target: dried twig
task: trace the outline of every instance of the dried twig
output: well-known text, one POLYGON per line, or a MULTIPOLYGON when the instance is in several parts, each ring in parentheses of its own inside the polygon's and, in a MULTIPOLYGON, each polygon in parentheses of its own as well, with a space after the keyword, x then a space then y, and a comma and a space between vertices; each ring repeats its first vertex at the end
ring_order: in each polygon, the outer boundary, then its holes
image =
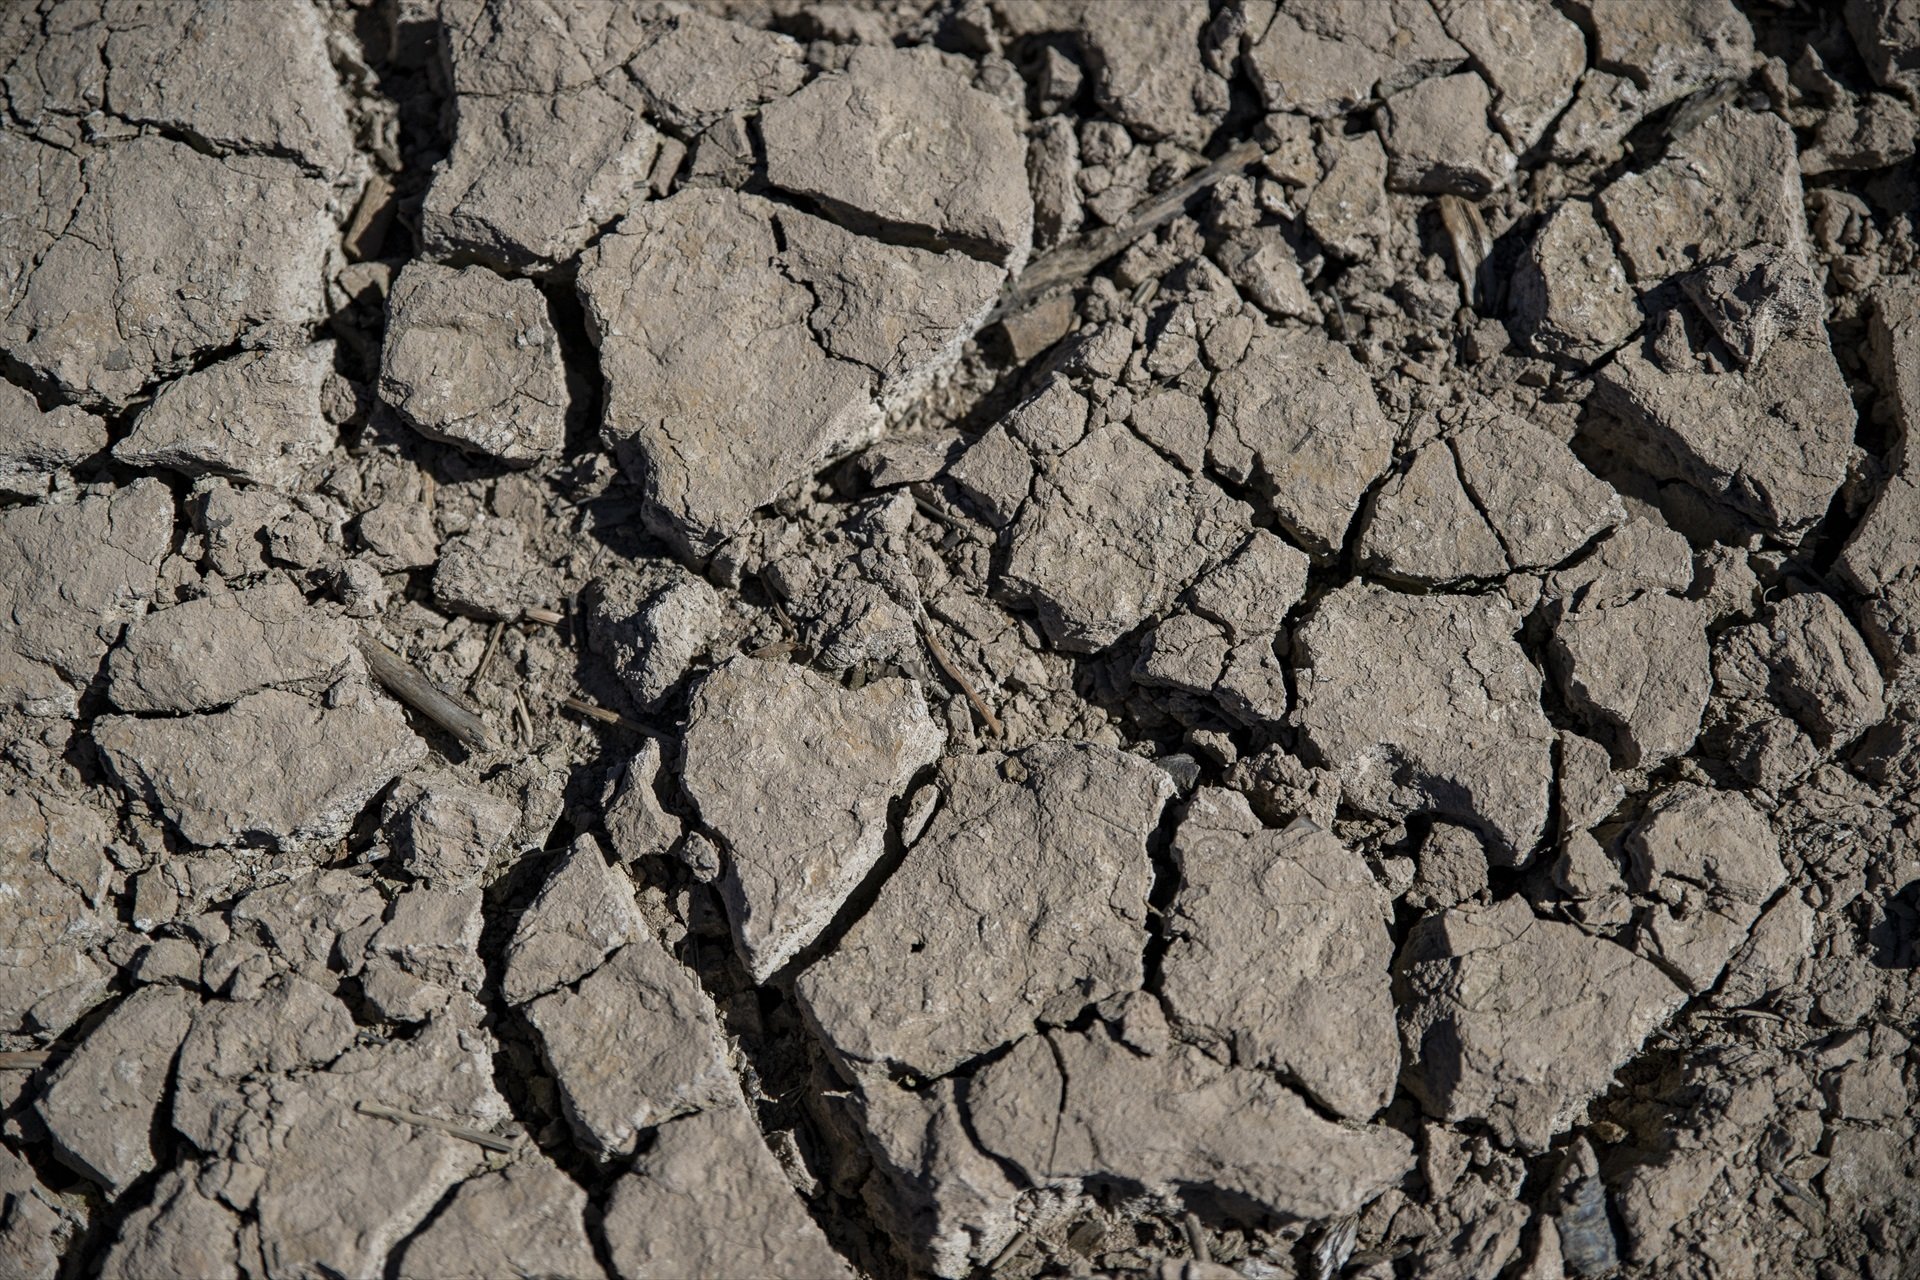
POLYGON ((664 732, 657 727, 623 716, 618 713, 575 698, 565 698, 560 705, 564 708, 601 723, 620 727, 651 736, 664 738, 664 732))
POLYGON ((525 745, 531 747, 534 742, 534 731, 530 714, 520 693, 516 690, 513 695, 516 719, 522 733, 522 738, 525 745))
POLYGON ((1007 1266, 1024 1248, 1030 1240, 1030 1233, 1025 1229, 1020 1229, 993 1259, 988 1267, 989 1273, 995 1273, 1007 1266))
POLYGON ((442 691, 423 674, 379 641, 363 635, 359 645, 372 673, 381 685, 421 714, 439 725, 468 747, 478 750, 490 750, 493 745, 490 733, 480 716, 454 697, 442 691))
POLYGON ((1442 194, 1437 201, 1437 211, 1451 247, 1456 278, 1460 285, 1465 303, 1470 308, 1479 310, 1492 302, 1484 275, 1486 263, 1493 249, 1492 238, 1477 208, 1457 196, 1442 194))
POLYGON ((1183 1227, 1192 1256, 1197 1261, 1202 1263, 1211 1262, 1209 1249, 1203 1231, 1202 1225, 1196 1214, 1189 1212, 1184 1216, 1183 1227))
POLYGON ((525 620, 546 625, 558 625, 565 619, 560 612, 540 607, 526 607, 522 615, 525 620))
POLYGON ((466 1126, 411 1111, 364 1101, 356 1104, 356 1111, 369 1116, 436 1130, 499 1153, 513 1153, 518 1147, 513 1141, 466 1126))
POLYGON ((943 672, 955 683, 981 718, 993 736, 1004 738, 1005 733, 1003 724, 967 680, 936 638, 930 623, 923 613, 920 620, 920 629, 929 652, 943 672))
POLYGON ((0 1070, 35 1070, 51 1061, 54 1056, 53 1051, 0 1051, 0 1070))
POLYGON ((470 693, 478 683, 493 657, 505 625, 504 621, 496 620, 492 627, 486 647, 472 674, 468 678, 467 687, 470 693))
POLYGON ((1050 290, 1078 282, 1138 240, 1178 216, 1191 198, 1261 158, 1264 150, 1257 141, 1245 141, 1232 148, 1167 191, 1136 207, 1125 222, 1100 230, 1071 243, 1061 245, 1029 264, 1018 280, 1012 283, 985 323, 990 324, 1018 310, 1050 290))

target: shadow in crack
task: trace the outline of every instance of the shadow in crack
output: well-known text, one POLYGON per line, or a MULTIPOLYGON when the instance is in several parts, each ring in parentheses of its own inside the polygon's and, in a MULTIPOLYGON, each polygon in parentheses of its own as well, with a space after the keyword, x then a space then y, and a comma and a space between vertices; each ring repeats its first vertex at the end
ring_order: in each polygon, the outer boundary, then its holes
POLYGON ((1894 970, 1911 970, 1920 967, 1920 879, 1887 896, 1868 929, 1871 962, 1878 968, 1894 970))

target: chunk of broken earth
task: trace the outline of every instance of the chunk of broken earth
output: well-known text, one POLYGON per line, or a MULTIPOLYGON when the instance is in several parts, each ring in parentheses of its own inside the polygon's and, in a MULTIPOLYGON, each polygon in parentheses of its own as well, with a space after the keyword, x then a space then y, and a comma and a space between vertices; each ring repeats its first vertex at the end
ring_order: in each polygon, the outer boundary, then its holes
POLYGON ((99 1273, 105 1280, 140 1280, 152 1276, 195 1276, 215 1280, 238 1280, 240 1216, 214 1194, 204 1193, 196 1186, 201 1167, 197 1162, 186 1162, 161 1174, 147 1203, 134 1208, 118 1225, 100 1260, 99 1273))
POLYGON ((527 1152, 505 1168, 477 1176, 461 1184, 425 1228, 408 1240, 398 1255, 400 1273, 450 1280, 487 1280, 506 1275, 593 1275, 600 1269, 584 1224, 587 1192, 538 1152, 527 1152))
POLYGON ((1701 350, 1695 345, 1678 367, 1664 367, 1652 339, 1625 347, 1595 373, 1594 403, 1618 424, 1599 438, 1657 479, 1684 481, 1721 507, 1780 537, 1798 538, 1825 515, 1854 455, 1855 411, 1823 326, 1815 324, 1779 337, 1756 363, 1744 371, 1709 372, 1697 362, 1701 350))
POLYGON ((1747 673, 1753 687, 1726 688, 1727 692, 1753 697, 1770 697, 1824 745, 1847 743, 1887 715, 1886 686, 1867 646, 1840 604, 1818 591, 1792 595, 1771 606, 1761 621, 1724 632, 1716 652, 1716 666, 1722 673, 1723 688, 1735 683, 1724 674, 1730 661, 1747 673))
POLYGON ((35 1108, 63 1161, 101 1185, 109 1199, 116 1198, 156 1165, 150 1139, 156 1114, 166 1093, 176 1053, 189 1028, 198 999, 179 987, 163 986, 136 990, 88 1033, 76 1051, 53 1071, 35 1108))
POLYGON ((886 677, 853 691, 801 666, 739 657, 703 677, 692 698, 682 752, 682 784, 728 853, 721 888, 738 947, 754 980, 763 981, 819 935, 882 856, 889 827, 889 806, 915 774, 938 758, 946 740, 914 682, 886 677))
POLYGON ((1422 193, 1448 193, 1479 201, 1510 180, 1518 163, 1504 140, 1489 124, 1491 97, 1486 83, 1477 73, 1465 72, 1455 75, 1427 79, 1389 98, 1382 108, 1382 135, 1388 158, 1387 179, 1393 190, 1422 193))
POLYGON ((1206 480, 1187 477, 1124 427, 1111 426, 1092 432, 1042 470, 1035 481, 1034 496, 1008 534, 1010 549, 1001 583, 1011 596, 1033 602, 1050 642, 1070 652, 1097 652, 1168 606, 1185 584, 1243 540, 1250 523, 1250 511, 1206 480))
POLYGON ((11 287, 0 320, 0 347, 34 374, 87 405, 124 405, 156 380, 186 372, 201 354, 305 330, 320 319, 324 263, 336 233, 325 183, 303 176, 292 162, 265 156, 216 157, 158 134, 146 134, 92 150, 84 159, 13 132, 0 147, 0 169, 25 177, 11 191, 27 201, 9 238, 18 262, 31 264, 11 287))
POLYGON ((794 989, 808 1016, 840 1061, 856 1074, 866 1066, 903 1066, 924 1078, 935 1078, 1041 1023, 1067 1022, 1088 1004, 1137 987, 1141 981, 1149 865, 1145 842, 1173 788, 1168 774, 1139 758, 1091 744, 1046 742, 1011 755, 984 754, 950 759, 940 767, 946 802, 867 911, 832 952, 799 976, 794 989))
POLYGON ((1256 33, 1242 63, 1269 112, 1300 112, 1318 119, 1343 114, 1378 94, 1387 96, 1422 79, 1458 67, 1466 60, 1465 51, 1449 36, 1432 6, 1419 0, 1390 0, 1376 5, 1321 4, 1293 6, 1274 12, 1264 29, 1256 33))
POLYGON ((1228 108, 1228 82, 1196 55, 1211 17, 1207 4, 1181 0, 1137 9, 1100 4, 1082 6, 1077 13, 1079 39, 1084 46, 1095 100, 1106 113, 1146 142, 1170 139, 1196 151, 1207 143, 1228 108))
POLYGON ((536 597, 535 572, 519 523, 496 519, 483 522, 443 544, 433 580, 434 600, 451 610, 489 621, 517 621, 536 597))
POLYGON ((625 63, 625 70, 644 96, 650 113, 682 137, 697 134, 736 110, 779 100, 799 89, 806 79, 806 48, 788 36, 693 10, 668 15, 650 32, 644 47, 625 63))
POLYGON ((816 1224, 766 1144, 742 1098, 733 1103, 670 1121, 656 1130, 653 1143, 613 1185, 602 1227, 616 1274, 626 1280, 670 1280, 690 1276, 801 1276, 845 1280, 853 1274, 816 1224))
POLYGON ((1482 1120, 1502 1142, 1529 1151, 1542 1150, 1575 1120, 1589 1099, 1610 1086, 1614 1071, 1685 1001, 1685 993, 1655 966, 1612 941, 1589 936, 1573 925, 1537 918, 1521 896, 1483 907, 1463 906, 1420 920, 1402 950, 1397 963, 1413 997, 1401 1013, 1407 1084, 1429 1113, 1452 1122, 1482 1120))
POLYGON ((1527 420, 1512 414, 1492 413, 1473 423, 1448 441, 1458 461, 1461 480, 1504 549, 1508 563, 1516 570, 1550 568, 1568 559, 1603 532, 1625 520, 1626 513, 1617 492, 1592 474, 1565 444, 1527 420))
POLYGON ((71 503, 17 507, 0 511, 0 563, 34 570, 0 574, 0 611, 11 623, 0 637, 0 706, 29 715, 71 717, 76 711, 78 692, 95 678, 102 659, 123 622, 139 616, 154 593, 158 568, 170 549, 175 514, 171 495, 160 481, 144 478, 106 495, 87 497, 71 503))
POLYGON ((1493 90, 1492 117, 1515 152, 1524 152, 1538 143, 1571 99, 1586 62, 1585 38, 1578 25, 1556 9, 1525 0, 1472 0, 1435 6, 1448 34, 1467 51, 1475 68, 1493 90))
POLYGON ((1173 838, 1172 852, 1182 879, 1168 916, 1170 942, 1163 961, 1163 996, 1172 1022, 1188 1036, 1219 1047, 1237 1066, 1261 1068, 1293 1082, 1330 1110, 1346 1118, 1366 1120, 1388 1103, 1399 1073, 1399 1054, 1389 982, 1392 951, 1379 890, 1364 861, 1330 834, 1301 822, 1282 832, 1262 828, 1239 794, 1205 787, 1196 793, 1173 838))
POLYGON ((234 905, 229 914, 236 931, 243 937, 258 936, 289 966, 319 981, 336 968, 355 970, 365 940, 376 930, 387 903, 375 884, 367 878, 342 868, 324 868, 249 891, 234 905))
POLYGON ((1284 530, 1311 551, 1324 552, 1339 547, 1364 493, 1391 463, 1394 432, 1382 413, 1366 375, 1347 350, 1316 334, 1266 327, 1255 334, 1242 359, 1214 379, 1216 414, 1207 461, 1230 481, 1255 489, 1284 530))
POLYGON ((607 660, 641 710, 651 709, 678 683, 719 632, 723 622, 720 596, 706 580, 670 563, 642 565, 640 573, 622 569, 596 580, 587 598, 587 632, 592 649, 607 660))
POLYGON ((387 919, 367 945, 369 973, 376 968, 396 969, 420 981, 452 990, 478 991, 483 975, 478 949, 482 926, 480 889, 472 888, 453 890, 411 886, 398 893, 388 908, 387 919))
POLYGON ((1259 226, 1236 231, 1216 250, 1216 260, 1236 288, 1271 317, 1318 321, 1319 309, 1304 285, 1296 252, 1278 226, 1259 226))
POLYGON ((247 352, 169 382, 134 420, 132 431, 113 448, 114 458, 134 466, 163 468, 191 476, 218 475, 289 492, 298 489, 303 471, 323 457, 336 441, 337 432, 322 410, 322 387, 334 364, 334 342, 326 341, 302 348, 247 352))
POLYGON ((857 228, 865 221, 894 235, 906 233, 1020 270, 1031 247, 1032 207, 1025 174, 1025 147, 1010 113, 993 98, 972 88, 965 73, 932 51, 861 47, 852 53, 843 72, 826 75, 761 112, 760 131, 766 148, 768 181, 776 187, 816 200, 857 228))
POLYGON ((1296 635, 1299 709, 1294 714, 1309 750, 1340 775, 1347 802, 1387 817, 1431 812, 1477 826, 1489 836, 1491 854, 1502 866, 1523 864, 1542 832, 1547 815, 1553 732, 1540 708, 1541 678, 1514 638, 1522 619, 1500 596, 1414 596, 1355 582, 1326 595, 1296 635))
POLYGON ((564 435, 567 399, 565 371, 544 295, 529 281, 505 279, 482 267, 453 268, 418 261, 403 268, 388 297, 387 338, 382 350, 378 387, 381 398, 424 435, 510 465, 527 466, 559 451, 564 435))
POLYGON ((1841 553, 1835 569, 1848 584, 1870 598, 1863 611, 1867 633, 1886 661, 1902 666, 1920 651, 1920 291, 1905 283, 1890 283, 1875 291, 1869 322, 1868 364, 1883 401, 1890 406, 1896 432, 1889 458, 1890 473, 1841 553))
POLYGON ((1713 985, 1765 906, 1787 877, 1766 817, 1740 795, 1682 783, 1659 797, 1627 838, 1632 887, 1660 899, 1645 922, 1639 946, 1690 991, 1704 991, 1713 985))
POLYGON ((402 858, 402 867, 422 883, 452 889, 471 887, 482 878, 493 854, 506 844, 521 816, 518 806, 487 791, 469 787, 448 774, 420 774, 401 779, 388 801, 384 819, 389 841, 402 858))
POLYGON ((657 780, 663 768, 663 755, 659 741, 648 737, 629 760, 606 807, 603 819, 609 845, 618 861, 631 865, 641 858, 666 854, 681 836, 682 820, 662 807, 656 791, 657 780))
POLYGON ((129 712, 186 712, 218 708, 265 688, 291 687, 317 693, 350 659, 354 651, 351 627, 326 609, 310 607, 296 586, 277 576, 253 587, 203 597, 143 616, 128 625, 123 641, 107 658, 108 696, 116 707, 129 712))
POLYGON ((607 383, 602 435, 641 480, 649 525, 684 553, 704 557, 789 483, 871 439, 880 423, 878 404, 892 378, 875 372, 882 365, 899 368, 898 377, 919 378, 928 371, 900 357, 930 350, 943 359, 983 318, 998 289, 1000 272, 961 257, 835 236, 832 227, 759 197, 691 188, 638 210, 584 256, 578 283, 607 383), (853 267, 839 277, 817 251, 790 262, 782 240, 860 250, 853 267), (831 346, 840 312, 847 315, 851 356, 831 346), (755 299, 751 316, 712 303, 716 297, 755 299), (817 271, 812 285, 795 275, 806 266, 817 271))
POLYGON ((1187 599, 1195 611, 1220 623, 1236 639, 1273 635, 1282 626, 1287 615, 1305 594, 1309 561, 1305 554, 1264 529, 1253 529, 1244 543, 1220 564, 1204 573, 1190 589, 1187 599))
POLYGON ((62 406, 43 413, 29 391, 9 383, 0 383, 0 496, 37 499, 46 495, 56 475, 106 449, 109 437, 103 420, 76 407, 62 406))
POLYGON ((814 1107, 849 1128, 852 1120, 839 1118, 857 1095, 860 1131, 847 1137, 862 1142, 878 1173, 869 1201, 878 1217, 921 1265, 943 1280, 958 1280, 998 1256, 1016 1234, 1016 1207, 1020 1193, 999 1161, 978 1149, 957 1096, 965 1085, 942 1079, 912 1092, 884 1079, 870 1079, 845 1103, 837 1089, 821 1097, 814 1107))
POLYGON ((507 948, 501 995, 515 1005, 575 983, 599 967, 610 953, 647 935, 637 907, 633 885, 624 872, 610 866, 591 836, 582 836, 558 859, 537 897, 521 916, 507 948))
POLYGON ((1825 296, 1804 258, 1777 246, 1764 243, 1708 265, 1682 279, 1681 284, 1687 296, 1743 368, 1757 362, 1783 334, 1806 330, 1825 318, 1825 296))
POLYGON ((1031 490, 1034 473, 1033 461, 1027 450, 1012 440, 1004 424, 997 424, 972 442, 945 470, 964 496, 993 528, 1003 528, 1012 521, 1031 490))
POLYGON ((354 1042, 355 1028, 347 1008, 326 989, 298 974, 286 973, 270 978, 259 993, 248 999, 211 1001, 192 1010, 192 1024, 179 1047, 178 1080, 170 1111, 171 1126, 203 1150, 214 1150, 225 1117, 242 1104, 248 1078, 260 1073, 285 1076, 333 1061, 354 1042))
POLYGON ((644 104, 618 65, 639 48, 639 9, 599 15, 587 9, 513 12, 465 2, 444 8, 438 42, 450 86, 451 151, 436 168, 419 217, 422 238, 427 248, 448 257, 470 254, 500 267, 541 270, 573 258, 601 229, 643 198, 662 138, 644 119, 644 104))
POLYGON ((208 847, 260 841, 279 847, 338 839, 381 788, 423 759, 427 748, 395 704, 364 687, 336 687, 326 705, 287 691, 271 689, 245 696, 224 711, 180 720, 104 715, 94 722, 93 737, 111 771, 129 790, 157 808, 191 844, 208 847))
POLYGON ((727 1064, 713 1003, 690 974, 647 933, 624 946, 574 987, 553 991, 527 1005, 527 1014, 540 1039, 543 1056, 555 1080, 563 1110, 579 1144, 599 1161, 633 1153, 643 1131, 689 1113, 737 1104, 739 1086, 727 1064))
POLYGON ((114 932, 110 915, 95 908, 105 906, 97 871, 92 903, 84 879, 76 885, 71 858, 102 855, 108 834, 91 809, 66 810, 48 797, 37 799, 28 791, 0 790, 0 882, 11 906, 0 918, 0 955, 5 957, 10 977, 0 988, 0 1033, 38 1032, 58 1035, 96 1002, 107 987, 112 972, 96 952, 114 932))
POLYGON ((1611 238, 1596 219, 1588 201, 1569 200, 1556 207, 1534 236, 1517 267, 1510 288, 1510 300, 1521 336, 1536 352, 1586 362, 1597 360, 1624 343, 1644 321, 1611 238))
POLYGON ((1390 225, 1388 200, 1386 190, 1387 156, 1378 136, 1370 132, 1331 143, 1334 158, 1323 179, 1307 198, 1303 219, 1308 230, 1329 252, 1341 259, 1360 260, 1379 250, 1385 243, 1390 225))
POLYGON ((300 1077, 270 1079, 222 1118, 205 1184, 257 1214, 260 1245, 268 1270, 288 1274, 374 1275, 390 1250, 422 1222, 447 1191, 473 1172, 484 1154, 478 1147, 437 1129, 404 1125, 358 1111, 356 1103, 375 1102, 487 1129, 508 1117, 507 1103, 493 1089, 489 1041, 483 1032, 438 1018, 413 1038, 349 1049, 318 1072, 300 1077))
POLYGON ((1609 743, 1615 758, 1623 767, 1650 767, 1692 749, 1713 685, 1705 612, 1698 603, 1653 590, 1619 603, 1575 607, 1556 622, 1548 648, 1548 662, 1572 709, 1595 735, 1609 743))
POLYGON ((1289 1219, 1319 1219, 1356 1213, 1414 1167, 1411 1142, 1385 1126, 1352 1127, 1322 1118, 1292 1091, 1261 1072, 1225 1068, 1193 1047, 1176 1044, 1147 1056, 1113 1038, 1102 1023, 1084 1032, 1055 1031, 1028 1036, 978 1074, 968 1092, 967 1108, 981 1144, 1039 1186, 1087 1178, 1122 1178, 1153 1190, 1179 1188, 1289 1219))
POLYGON ((1457 459, 1446 441, 1435 441, 1415 453, 1404 471, 1391 477, 1371 499, 1357 545, 1359 566, 1380 577, 1403 582, 1432 584, 1499 577, 1508 569, 1500 543, 1461 481, 1457 459))
POLYGON ((1677 139, 1664 157, 1648 170, 1620 178, 1598 194, 1599 211, 1616 237, 1621 255, 1635 283, 1644 290, 1672 276, 1758 244, 1772 245, 1802 259, 1808 255, 1800 175, 1791 128, 1778 117, 1728 108, 1677 139))

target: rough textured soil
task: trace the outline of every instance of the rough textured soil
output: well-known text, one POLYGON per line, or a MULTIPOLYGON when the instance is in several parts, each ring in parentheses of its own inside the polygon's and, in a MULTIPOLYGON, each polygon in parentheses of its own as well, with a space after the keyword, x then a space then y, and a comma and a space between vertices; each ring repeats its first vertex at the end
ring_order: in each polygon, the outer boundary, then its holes
POLYGON ((133 1280, 1105 1276, 1184 1280, 1920 1277, 1920 174, 1920 6, 1912 0, 743 0, 697 5, 586 0, 15 0, 0 23, 0 1276, 133 1280))

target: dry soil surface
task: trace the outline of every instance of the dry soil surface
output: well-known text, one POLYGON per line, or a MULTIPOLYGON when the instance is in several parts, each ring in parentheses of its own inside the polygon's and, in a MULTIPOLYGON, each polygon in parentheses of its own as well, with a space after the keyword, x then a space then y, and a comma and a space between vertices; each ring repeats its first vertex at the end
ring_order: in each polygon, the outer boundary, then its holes
POLYGON ((0 27, 0 1275, 138 1280, 1102 1276, 1187 1280, 1920 1277, 1920 172, 1920 7, 1911 0, 724 0, 15 0, 0 27))

